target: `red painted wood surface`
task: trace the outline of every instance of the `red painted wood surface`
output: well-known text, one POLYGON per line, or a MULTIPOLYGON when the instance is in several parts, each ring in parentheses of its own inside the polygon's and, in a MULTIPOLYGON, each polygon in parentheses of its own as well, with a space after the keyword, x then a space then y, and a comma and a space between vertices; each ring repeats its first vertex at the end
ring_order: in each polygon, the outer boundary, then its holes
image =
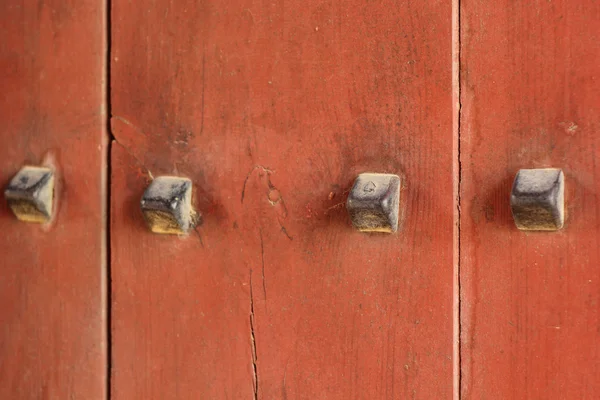
POLYGON ((96 0, 69 2, 57 0, 31 1, 0 1, 0 24, 2 35, 0 42, 0 139, 0 181, 4 187, 22 165, 49 162, 56 166, 60 181, 56 196, 58 208, 54 222, 47 228, 18 221, 2 199, 0 208, 0 399, 102 399, 106 397, 106 324, 104 293, 105 256, 104 207, 106 199, 102 175, 106 168, 104 94, 103 79, 105 72, 105 12, 103 2, 96 0))
POLYGON ((116 139, 112 153, 112 246, 113 366, 112 393, 114 399, 241 399, 344 399, 451 398, 453 389, 453 210, 452 7, 448 2, 286 1, 156 1, 140 7, 136 2, 112 2, 112 130, 116 139), (361 234, 352 229, 342 204, 356 174, 367 171, 396 173, 402 175, 401 226, 397 235, 361 234), (195 204, 205 219, 197 231, 184 238, 151 234, 144 225, 138 202, 151 176, 174 174, 191 177, 195 188, 195 204))
POLYGON ((597 399, 600 392, 600 256, 599 252, 600 218, 600 170, 598 165, 600 122, 600 3, 592 0, 524 1, 500 1, 496 2, 468 0, 461 3, 461 92, 462 104, 461 127, 461 261, 462 397, 470 399, 597 399), (559 167, 565 171, 567 221, 563 230, 555 233, 520 232, 515 228, 510 214, 509 197, 512 181, 518 168, 559 167))

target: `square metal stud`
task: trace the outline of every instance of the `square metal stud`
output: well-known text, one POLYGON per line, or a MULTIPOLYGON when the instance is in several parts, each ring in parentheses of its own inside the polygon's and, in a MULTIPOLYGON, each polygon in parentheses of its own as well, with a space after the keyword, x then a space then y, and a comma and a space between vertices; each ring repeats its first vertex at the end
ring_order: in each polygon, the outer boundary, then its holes
POLYGON ((548 231, 562 229, 564 222, 564 175, 561 169, 551 168, 543 169, 522 169, 518 171, 514 181, 510 200, 513 217, 517 227, 522 230, 544 230, 548 231))
POLYGON ((192 183, 189 179, 185 178, 169 176, 162 176, 154 179, 143 194, 140 204, 144 216, 148 226, 152 232, 167 234, 186 234, 194 224, 194 212, 191 205, 192 197, 192 183))
POLYGON ((347 209, 353 225, 360 231, 367 232, 393 232, 397 231, 398 225, 398 217, 400 190, 400 180, 399 176, 390 174, 370 173, 362 173, 356 179, 347 199, 347 209))
POLYGON ((49 221, 52 216, 54 188, 54 173, 50 168, 29 166, 24 166, 12 179, 5 190, 5 197, 9 206, 18 219, 23 221, 39 223, 44 223, 49 221))

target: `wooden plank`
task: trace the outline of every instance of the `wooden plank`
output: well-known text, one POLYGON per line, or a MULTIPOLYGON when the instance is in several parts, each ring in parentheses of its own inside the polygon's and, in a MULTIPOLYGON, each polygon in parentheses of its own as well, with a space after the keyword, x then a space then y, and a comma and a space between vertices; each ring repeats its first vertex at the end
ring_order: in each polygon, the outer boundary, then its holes
POLYGON ((112 179, 113 377, 113 398, 310 399, 451 398, 453 389, 453 216, 452 5, 443 2, 289 1, 263 2, 247 0, 181 1, 158 0, 140 9, 135 3, 114 2, 112 12, 112 128, 116 141, 113 150, 112 179), (186 238, 152 234, 146 229, 138 203, 151 176, 184 175, 194 182, 195 206, 203 215, 203 225, 186 238), (402 176, 400 229, 397 234, 362 234, 353 230, 343 204, 354 179, 359 172, 390 172, 402 176))
POLYGON ((464 398, 597 399, 600 395, 600 309, 599 198, 600 172, 598 168, 600 120, 600 29, 600 3, 592 0, 522 1, 489 1, 471 0, 462 2, 461 19, 462 66, 461 85, 462 110, 461 123, 461 260, 462 394, 464 398), (513 179, 520 168, 561 167, 565 173, 566 221, 563 230, 556 232, 522 232, 516 229, 510 213, 509 198, 513 179))
POLYGON ((2 34, 0 45, 0 85, 2 92, 0 99, 0 180, 4 188, 22 165, 48 162, 57 168, 59 183, 57 190, 57 214, 50 227, 20 222, 12 214, 4 200, 0 202, 0 367, 0 399, 106 399, 106 324, 104 292, 105 254, 104 208, 106 200, 103 173, 106 169, 104 93, 103 80, 105 72, 105 2, 98 0, 68 2, 57 0, 31 1, 0 1, 0 23, 2 34))

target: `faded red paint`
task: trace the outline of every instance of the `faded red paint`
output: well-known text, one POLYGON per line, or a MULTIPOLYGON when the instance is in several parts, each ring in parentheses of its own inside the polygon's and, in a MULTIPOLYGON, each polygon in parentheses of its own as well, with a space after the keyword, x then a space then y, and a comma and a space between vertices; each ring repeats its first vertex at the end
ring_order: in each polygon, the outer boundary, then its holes
POLYGON ((31 1, 0 1, 0 23, 2 35, 0 42, 0 139, 0 181, 3 189, 22 165, 52 165, 57 176, 53 222, 48 226, 19 222, 2 199, 0 206, 0 399, 102 399, 106 397, 107 356, 106 347, 105 257, 106 253, 103 209, 106 203, 103 174, 106 170, 105 128, 106 124, 103 78, 105 74, 105 22, 103 1, 94 0, 68 2, 57 0, 31 1))
POLYGON ((598 39, 599 3, 592 0, 560 0, 550 2, 464 1, 461 14, 462 47, 461 186, 461 264, 462 398, 543 399, 597 399, 600 392, 600 259, 598 238, 600 233, 599 199, 600 175, 599 165, 600 99, 598 76, 600 61, 600 43, 598 39), (519 168, 561 167, 565 173, 567 217, 564 228, 557 232, 524 232, 517 230, 511 216, 509 198, 513 179, 519 168))
POLYGON ((452 4, 367 2, 334 3, 295 1, 260 3, 247 0, 200 2, 188 0, 180 2, 156 1, 141 12, 137 3, 113 2, 112 95, 114 144, 112 173, 113 393, 114 399, 149 398, 217 398, 312 399, 451 398, 453 389, 453 257, 452 4), (140 166, 154 176, 173 173, 191 178, 197 191, 195 206, 204 216, 204 224, 187 238, 157 236, 147 232, 137 205, 147 181, 135 175, 140 166), (362 172, 399 173, 403 181, 398 234, 364 235, 353 229, 342 203, 356 176, 362 172))

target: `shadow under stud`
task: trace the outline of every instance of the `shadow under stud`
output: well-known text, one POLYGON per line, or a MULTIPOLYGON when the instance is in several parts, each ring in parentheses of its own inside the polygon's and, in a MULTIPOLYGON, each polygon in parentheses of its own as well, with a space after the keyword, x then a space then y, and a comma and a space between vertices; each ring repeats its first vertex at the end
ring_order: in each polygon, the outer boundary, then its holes
POLYGON ((12 179, 5 190, 5 197, 9 206, 18 219, 26 222, 43 223, 49 222, 52 219, 55 176, 52 169, 44 167, 24 166, 12 179))
POLYGON ((400 180, 399 176, 391 174, 369 173, 362 173, 356 179, 348 197, 346 206, 352 223, 357 230, 364 232, 396 232, 398 227, 398 220, 400 189, 400 180))
POLYGON ((542 169, 522 169, 518 171, 513 184, 510 201, 513 218, 518 229, 523 230, 551 231, 562 229, 564 222, 564 175, 561 169, 550 168, 542 169))
POLYGON ((164 234, 185 234, 196 225, 196 214, 192 207, 192 181, 186 178, 170 176, 162 176, 154 179, 147 188, 144 193, 140 202, 141 209, 147 224, 152 232, 164 234))

